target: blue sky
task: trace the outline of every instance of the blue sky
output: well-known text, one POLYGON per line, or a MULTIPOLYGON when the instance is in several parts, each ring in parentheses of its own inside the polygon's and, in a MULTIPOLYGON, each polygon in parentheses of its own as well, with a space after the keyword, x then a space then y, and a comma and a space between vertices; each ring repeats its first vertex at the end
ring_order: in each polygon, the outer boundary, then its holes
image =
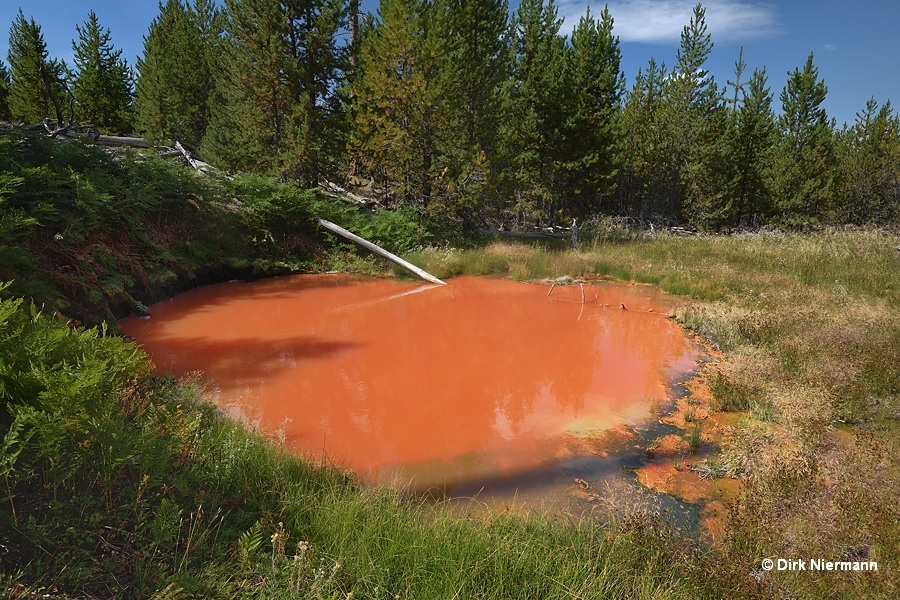
MULTIPOLYGON (((715 46, 707 65, 720 85, 733 78, 734 64, 741 46, 747 67, 746 79, 755 67, 766 68, 777 111, 780 107, 779 95, 790 71, 803 65, 810 52, 814 52, 816 65, 829 90, 824 107, 838 122, 852 121, 872 95, 881 104, 890 99, 896 110, 900 107, 900 0, 858 0, 852 3, 835 0, 784 0, 761 2, 754 0, 706 0, 707 21, 715 46)), ((6 62, 9 28, 21 5, 26 17, 33 17, 41 26, 51 54, 71 64, 71 40, 76 36, 75 25, 83 23, 89 10, 95 10, 102 26, 110 28, 114 45, 122 50, 132 66, 142 51, 143 37, 158 8, 158 0, 0 0, 0 57, 6 62)), ((621 38, 623 58, 622 68, 630 87, 639 68, 645 67, 651 56, 672 67, 682 27, 688 23, 695 0, 612 0, 608 3, 615 22, 615 34, 621 38)), ((569 32, 588 6, 598 16, 605 3, 586 0, 557 0, 560 16, 567 18, 563 29, 569 32)), ((378 0, 363 0, 363 6, 374 10, 378 0)), ((515 7, 519 0, 510 0, 515 7)))

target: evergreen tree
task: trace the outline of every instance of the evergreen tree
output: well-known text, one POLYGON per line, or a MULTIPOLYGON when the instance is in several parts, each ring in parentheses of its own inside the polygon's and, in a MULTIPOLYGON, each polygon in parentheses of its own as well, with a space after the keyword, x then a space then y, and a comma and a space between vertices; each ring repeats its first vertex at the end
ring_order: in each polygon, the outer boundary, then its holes
POLYGON ((743 60, 743 48, 741 47, 739 51, 739 55, 737 60, 735 63, 735 81, 727 81, 728 85, 731 85, 734 93, 732 100, 731 107, 732 113, 737 113, 738 107, 738 103, 742 96, 746 84, 742 80, 742 76, 747 65, 743 60))
POLYGON ((600 209, 601 198, 610 198, 615 188, 615 179, 618 173, 618 133, 613 125, 619 109, 624 86, 624 78, 620 71, 621 54, 618 38, 613 36, 613 19, 606 7, 598 23, 588 11, 573 31, 565 66, 565 86, 569 91, 566 105, 564 174, 563 189, 568 200, 570 214, 582 217, 600 209))
POLYGON ((675 185, 674 180, 678 175, 671 146, 672 140, 666 128, 667 103, 664 90, 669 74, 664 63, 660 65, 651 57, 646 69, 639 69, 633 86, 627 96, 619 121, 618 129, 621 133, 622 167, 617 188, 618 212, 634 216, 642 220, 662 216, 666 203, 666 195, 675 185))
MULTIPOLYGON (((692 20, 682 29, 680 46, 676 54, 676 66, 670 79, 670 96, 683 108, 690 108, 701 115, 715 111, 720 106, 721 96, 714 78, 704 67, 714 47, 705 19, 705 10, 701 4, 694 6, 692 20)), ((684 130, 689 130, 693 123, 687 122, 684 130)), ((688 119, 691 113, 686 113, 683 118, 688 119)))
POLYGON ((8 57, 10 68, 10 78, 8 104, 12 117, 17 119, 21 118, 28 122, 39 122, 52 115, 60 126, 63 124, 62 104, 65 100, 64 76, 65 68, 61 62, 49 58, 47 48, 39 25, 32 19, 26 20, 22 11, 20 10, 10 29, 8 57))
POLYGON ((134 104, 136 130, 153 139, 178 139, 196 148, 208 126, 210 97, 215 84, 215 51, 220 32, 218 12, 214 0, 195 0, 194 6, 187 6, 180 0, 166 0, 165 4, 160 3, 160 14, 152 21, 148 34, 144 39, 144 53, 137 63, 138 76, 134 104))
POLYGON ((490 203, 495 193, 498 168, 495 162, 501 116, 501 91, 510 71, 510 36, 507 0, 448 0, 446 7, 448 16, 445 67, 449 72, 446 104, 454 135, 448 136, 447 143, 439 158, 441 165, 439 172, 442 187, 446 189, 449 206, 455 213, 467 215, 476 204, 490 203))
POLYGON ((321 172, 332 173, 336 170, 333 157, 339 154, 337 118, 339 113, 335 91, 341 71, 341 56, 336 46, 336 35, 344 17, 343 5, 334 0, 294 0, 280 3, 269 0, 227 0, 226 5, 226 43, 222 68, 225 74, 220 81, 210 129, 204 141, 204 150, 219 163, 230 168, 262 171, 300 182, 309 187, 317 185, 321 172))
POLYGON ((733 210, 729 224, 759 226, 770 209, 770 198, 766 175, 769 170, 773 146, 776 140, 775 116, 772 107, 773 96, 767 85, 767 77, 765 71, 756 69, 753 73, 745 88, 741 90, 743 101, 734 115, 735 124, 730 140, 736 171, 733 210))
POLYGON ((449 30, 448 57, 452 74, 454 104, 458 112, 457 118, 459 133, 465 147, 474 148, 492 153, 495 148, 499 117, 498 96, 502 85, 509 75, 508 53, 509 41, 508 0, 450 0, 448 7, 449 15, 449 30))
POLYGON ((867 103, 863 111, 857 113, 855 124, 842 135, 842 154, 840 163, 844 174, 841 202, 841 220, 858 224, 876 224, 887 225, 896 224, 900 218, 900 118, 894 112, 889 101, 880 107, 873 97, 867 103))
POLYGON ((91 10, 83 27, 75 25, 79 41, 72 41, 76 71, 72 84, 72 91, 75 98, 77 118, 84 124, 90 123, 105 131, 126 133, 130 131, 129 114, 133 91, 133 85, 130 68, 121 56, 122 50, 113 50, 110 31, 100 27, 96 14, 91 10))
POLYGON ((503 129, 504 149, 511 176, 509 188, 516 203, 511 207, 519 224, 524 224, 525 218, 534 218, 540 221, 551 221, 560 216, 564 202, 558 193, 562 177, 558 164, 563 160, 563 150, 565 115, 563 110, 565 91, 563 84, 565 53, 565 38, 559 34, 562 20, 557 17, 557 9, 553 0, 522 0, 514 20, 515 42, 515 55, 513 63, 513 74, 506 101, 503 129))
POLYGON ((8 101, 9 99, 10 74, 5 64, 0 59, 0 120, 7 121, 11 119, 11 114, 8 101))
POLYGON ((786 225, 800 226, 834 217, 835 159, 833 144, 833 128, 822 105, 826 97, 827 87, 820 78, 811 53, 802 70, 796 69, 790 73, 780 97, 783 110, 779 123, 781 136, 774 166, 772 186, 775 202, 776 220, 786 225))
POLYGON ((202 146, 204 154, 214 162, 227 169, 254 171, 271 173, 278 170, 280 149, 286 134, 289 106, 286 83, 287 68, 284 41, 286 18, 279 3, 270 1, 248 2, 231 0, 226 4, 221 66, 223 75, 218 82, 211 109, 210 125, 204 137, 202 146))
POLYGON ((288 135, 289 143, 283 165, 283 172, 288 177, 302 182, 308 187, 317 186, 322 175, 333 176, 337 171, 338 157, 342 152, 343 140, 338 129, 340 113, 339 100, 334 91, 343 76, 344 58, 338 50, 336 42, 339 30, 345 25, 345 9, 343 0, 295 0, 287 3, 288 15, 287 38, 289 42, 288 47, 291 109, 288 135))
POLYGON ((667 83, 667 93, 669 100, 669 130, 679 175, 677 180, 678 188, 670 190, 667 195, 668 212, 676 216, 684 216, 694 225, 706 228, 718 228, 726 220, 730 211, 730 204, 732 174, 729 169, 728 148, 726 141, 727 119, 722 104, 722 93, 705 65, 714 45, 705 20, 705 9, 699 4, 694 7, 693 16, 682 32, 675 71, 667 83))
POLYGON ((354 119, 351 145, 359 154, 360 168, 382 186, 385 204, 409 203, 423 211, 428 209, 434 193, 441 154, 445 150, 449 123, 447 106, 450 86, 446 61, 448 54, 448 26, 444 4, 417 0, 384 0, 379 7, 378 18, 368 24, 361 37, 359 71, 354 83, 354 119))

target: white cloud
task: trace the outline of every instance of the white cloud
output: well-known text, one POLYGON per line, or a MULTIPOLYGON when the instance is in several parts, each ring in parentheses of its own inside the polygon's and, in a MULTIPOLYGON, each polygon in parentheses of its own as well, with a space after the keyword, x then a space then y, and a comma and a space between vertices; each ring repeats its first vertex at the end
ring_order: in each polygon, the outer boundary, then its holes
POLYGON ((836 45, 829 43, 828 43, 823 46, 824 50, 829 51, 835 51, 838 49, 836 45))
MULTIPOLYGON (((614 33, 624 42, 678 42, 683 29, 693 16, 693 9, 698 0, 610 0, 606 2, 599 0, 560 0, 559 5, 559 15, 565 17, 564 29, 571 32, 588 5, 596 18, 607 3, 614 20, 614 33)), ((774 8, 770 4, 739 0, 707 0, 702 3, 706 10, 705 16, 707 25, 714 42, 737 40, 756 39, 778 35, 781 31, 774 8)))

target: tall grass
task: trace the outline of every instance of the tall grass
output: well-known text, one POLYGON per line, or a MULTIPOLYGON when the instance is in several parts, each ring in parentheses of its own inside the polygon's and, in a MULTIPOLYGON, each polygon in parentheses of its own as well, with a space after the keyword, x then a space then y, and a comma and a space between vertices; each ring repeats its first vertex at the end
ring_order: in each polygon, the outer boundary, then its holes
POLYGON ((148 361, 133 345, 95 330, 72 329, 16 300, 1 300, 0 309, 0 385, 3 433, 0 463, 5 510, 0 511, 4 592, 14 597, 48 593, 99 598, 257 597, 262 598, 610 598, 678 598, 717 597, 722 585, 735 586, 727 574, 713 573, 705 556, 669 534, 650 518, 635 518, 615 529, 601 528, 592 522, 531 518, 499 513, 465 516, 447 506, 412 502, 396 490, 359 488, 351 474, 333 466, 306 461, 288 453, 279 437, 267 438, 220 414, 204 397, 203 383, 194 377, 180 382, 148 375, 148 361))
MULTIPOLYGON (((879 561, 880 573, 861 576, 831 573, 770 573, 760 576, 763 587, 776 596, 823 597, 895 597, 900 591, 895 563, 900 547, 900 467, 894 458, 900 449, 900 259, 898 235, 871 231, 809 234, 761 233, 729 237, 681 237, 661 235, 650 238, 624 239, 620 236, 605 237, 578 251, 545 252, 519 245, 495 244, 480 252, 493 257, 494 273, 524 279, 563 275, 609 277, 635 282, 651 282, 678 297, 675 313, 680 322, 726 354, 708 372, 713 410, 746 411, 736 426, 728 428, 718 464, 732 475, 745 478, 744 496, 734 507, 724 551, 724 563, 751 572, 762 557, 855 556, 861 552, 869 559, 879 561)), ((413 257, 425 268, 441 271, 444 263, 428 250, 413 257)), ((457 273, 479 252, 455 253, 457 273)), ((691 436, 700 445, 698 428, 691 436)))
MULTIPOLYGON (((587 521, 496 514, 462 516, 446 506, 412 503, 395 490, 363 489, 343 470, 291 456, 281 444, 227 419, 206 401, 200 380, 177 382, 150 376, 148 363, 135 347, 100 330, 72 329, 17 299, 0 300, 0 585, 8 595, 63 594, 82 597, 449 598, 642 598, 792 596, 897 597, 896 568, 860 575, 758 573, 760 558, 865 555, 890 568, 900 548, 897 420, 900 413, 900 290, 897 237, 865 232, 812 235, 762 234, 729 238, 644 237, 612 230, 578 251, 548 251, 508 243, 472 250, 424 249, 411 257, 436 275, 489 274, 527 279, 567 275, 608 277, 653 284, 680 297, 676 318, 727 353, 711 375, 715 408, 748 412, 726 436, 719 462, 725 470, 746 480, 746 495, 733 507, 729 535, 720 548, 701 551, 665 531, 653 518, 641 514, 606 528, 587 521)), ((63 147, 61 161, 49 160, 56 147, 36 139, 15 165, 9 141, 0 150, 2 167, 29 169, 1 182, 8 214, 0 275, 17 277, 22 294, 79 302, 80 314, 101 316, 114 297, 127 301, 134 288, 159 285, 228 261, 241 268, 277 264, 309 241, 284 230, 291 223, 304 223, 313 198, 263 179, 203 183, 163 164, 131 157, 121 165, 95 153, 63 147), (45 223, 73 225, 69 230, 35 229, 28 211, 46 209, 45 223), (78 170, 99 165, 88 185, 70 186, 78 170), (44 277, 53 266, 74 265, 51 282, 44 277), (113 196, 126 203, 124 211, 110 209, 113 196), (44 202, 48 188, 63 194, 44 202), (152 260, 138 262, 144 249, 152 260)), ((379 236, 401 235, 405 248, 428 239, 406 219, 390 219, 372 229, 379 236)), ((339 253, 333 266, 369 269, 350 253, 339 253)))

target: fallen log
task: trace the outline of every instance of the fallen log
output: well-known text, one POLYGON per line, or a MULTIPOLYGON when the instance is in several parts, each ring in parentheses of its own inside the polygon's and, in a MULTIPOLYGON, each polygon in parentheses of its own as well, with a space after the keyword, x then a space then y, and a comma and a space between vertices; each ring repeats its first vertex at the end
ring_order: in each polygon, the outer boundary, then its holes
POLYGON ((423 279, 429 282, 442 285, 446 285, 446 283, 423 270, 376 245, 329 221, 319 218, 318 221, 321 226, 356 243, 373 252, 391 261, 408 270, 423 279))
POLYGON ((208 164, 204 162, 194 158, 190 153, 180 142, 181 141, 176 141, 175 148, 183 155, 185 159, 192 168, 197 169, 203 169, 210 168, 208 164))
POLYGON ((323 191, 334 197, 341 197, 359 205, 364 205, 372 204, 376 203, 372 200, 356 194, 332 182, 326 180, 319 186, 323 191))
POLYGON ((571 233, 563 231, 524 231, 520 232, 497 230, 488 230, 480 229, 479 234, 490 236, 495 236, 503 238, 522 239, 563 239, 571 237, 571 233))
POLYGON ((108 146, 122 146, 138 148, 152 148, 157 145, 143 138, 118 136, 98 135, 95 141, 100 144, 108 146))

